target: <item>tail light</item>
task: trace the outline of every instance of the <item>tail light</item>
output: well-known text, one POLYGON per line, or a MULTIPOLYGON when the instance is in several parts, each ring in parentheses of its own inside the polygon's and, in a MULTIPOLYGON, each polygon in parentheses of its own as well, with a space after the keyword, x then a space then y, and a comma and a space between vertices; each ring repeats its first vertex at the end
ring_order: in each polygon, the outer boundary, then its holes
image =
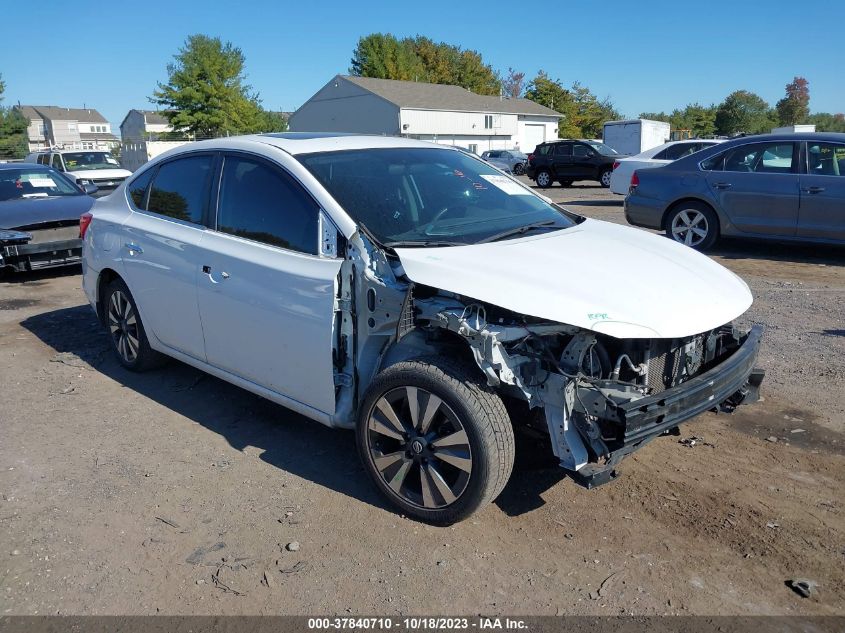
POLYGON ((535 156, 533 153, 531 153, 527 155, 527 158, 530 163, 531 162, 534 160, 535 156))
POLYGON ((640 184, 639 181, 638 172, 634 171, 631 177, 630 185, 630 189, 634 189, 635 188, 640 184))
POLYGON ((620 163, 619 161, 614 161, 612 168, 614 170, 615 170, 619 167, 620 163))
POLYGON ((92 213, 86 212, 80 216, 79 233, 79 238, 84 238, 86 232, 90 224, 93 217, 92 213))

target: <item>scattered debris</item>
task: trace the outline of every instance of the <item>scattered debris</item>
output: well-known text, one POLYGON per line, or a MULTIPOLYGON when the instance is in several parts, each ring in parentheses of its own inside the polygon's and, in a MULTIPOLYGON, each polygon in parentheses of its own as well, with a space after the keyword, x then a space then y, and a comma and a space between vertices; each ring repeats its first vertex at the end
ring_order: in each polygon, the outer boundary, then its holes
POLYGON ((292 541, 285 546, 285 550, 293 552, 300 550, 300 545, 298 541, 292 541))
POLYGON ((20 551, 16 549, 11 552, 12 557, 13 556, 17 556, 20 555, 20 551))
POLYGON ((436 566, 446 566, 447 562, 448 561, 442 560, 438 560, 436 564, 438 565, 436 566))
POLYGON ((674 495, 659 495, 662 497, 670 501, 676 502, 680 502, 680 498, 674 495))
POLYGON ((774 436, 770 436, 766 438, 765 437, 765 441, 773 443, 777 443, 778 442, 778 438, 774 436))
POLYGON ((599 597, 604 597, 604 591, 608 582, 619 573, 618 571, 612 573, 603 580, 599 587, 597 593, 599 597))
POLYGON ((770 529, 776 529, 780 528, 780 524, 776 521, 770 521, 772 522, 767 522, 766 527, 770 529))
POLYGON ((159 516, 154 517, 160 521, 176 529, 180 529, 179 525, 173 521, 159 516))
POLYGON ((94 371, 92 367, 76 354, 69 352, 60 352, 51 358, 49 362, 61 363, 72 367, 86 369, 94 371))
POLYGON ((790 433, 794 434, 807 432, 806 431, 806 430, 801 428, 791 429, 790 433))
POLYGON ((198 547, 190 556, 186 558, 186 562, 192 565, 198 565, 202 563, 203 559, 206 554, 224 549, 226 547, 224 542, 219 542, 207 547, 198 547))
POLYGON ((242 596, 247 595, 229 586, 222 581, 220 577, 221 571, 227 567, 225 566, 219 566, 212 576, 212 581, 215 586, 223 591, 227 593, 231 593, 237 596, 242 596))
POLYGON ((808 598, 816 592, 816 588, 819 586, 818 583, 812 580, 804 579, 795 579, 791 580, 788 580, 784 583, 797 594, 804 598, 808 598))
POLYGON ((308 564, 304 561, 300 561, 291 567, 287 568, 283 568, 278 571, 283 574, 293 574, 298 573, 307 569, 308 564))
POLYGON ((570 533, 566 533, 563 537, 571 541, 574 537, 574 535, 570 533))
POLYGON ((275 585, 272 576, 272 572, 268 570, 264 570, 262 579, 261 584, 269 589, 273 589, 275 585))
POLYGON ((58 392, 58 395, 65 395, 72 394, 76 391, 76 387, 70 386, 58 392))

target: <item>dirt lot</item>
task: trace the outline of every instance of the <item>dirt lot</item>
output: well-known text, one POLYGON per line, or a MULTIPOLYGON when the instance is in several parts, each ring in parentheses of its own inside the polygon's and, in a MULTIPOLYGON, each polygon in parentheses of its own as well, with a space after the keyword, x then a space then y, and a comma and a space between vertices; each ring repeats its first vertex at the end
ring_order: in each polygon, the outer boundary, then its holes
MULTIPOLYGON (((0 282, 0 493, 0 614, 272 614, 516 613, 521 614, 845 614, 845 262, 845 250, 731 243, 721 245, 713 256, 749 281, 757 300, 744 321, 766 324, 764 401, 731 416, 707 414, 682 427, 682 437, 661 437, 623 463, 624 477, 592 492, 579 488, 523 444, 512 480, 498 501, 471 520, 448 529, 425 526, 394 514, 366 482, 348 432, 333 431, 177 362, 152 373, 136 376, 122 369, 108 352, 105 336, 82 297, 79 270, 26 276, 0 282), (784 583, 800 577, 819 583, 811 598, 798 597, 784 583), (689 448, 678 441, 693 435, 702 439, 689 448)), ((620 198, 587 184, 546 192, 585 215, 624 223, 620 198)))

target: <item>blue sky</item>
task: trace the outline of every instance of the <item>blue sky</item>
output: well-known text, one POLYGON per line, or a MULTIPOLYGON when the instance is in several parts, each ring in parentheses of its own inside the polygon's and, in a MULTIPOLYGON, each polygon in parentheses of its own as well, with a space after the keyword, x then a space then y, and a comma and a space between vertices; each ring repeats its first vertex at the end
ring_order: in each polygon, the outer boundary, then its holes
POLYGON ((143 2, 79 0, 73 2, 46 0, 28 4, 18 18, 0 21, 0 72, 7 84, 4 104, 23 103, 97 108, 117 126, 130 108, 152 108, 147 99, 159 80, 166 80, 166 66, 189 33, 216 35, 243 48, 249 83, 260 93, 265 108, 294 110, 336 73, 346 73, 358 37, 373 32, 389 32, 399 36, 419 34, 481 52, 486 62, 503 71, 512 66, 532 77, 540 68, 567 84, 577 79, 601 97, 609 96, 622 113, 633 117, 643 111, 670 110, 690 102, 717 103, 735 89, 749 89, 774 104, 795 75, 803 75, 810 81, 811 111, 845 112, 845 71, 842 66, 842 34, 830 27, 845 24, 845 2, 757 2, 738 0, 605 2, 565 1, 549 3, 425 1, 287 1, 147 0, 143 2))

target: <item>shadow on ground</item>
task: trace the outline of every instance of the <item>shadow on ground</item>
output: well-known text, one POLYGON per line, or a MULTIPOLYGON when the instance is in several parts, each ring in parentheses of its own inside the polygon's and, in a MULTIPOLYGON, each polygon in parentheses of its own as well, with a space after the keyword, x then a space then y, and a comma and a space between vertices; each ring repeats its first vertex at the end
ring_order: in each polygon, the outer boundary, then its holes
MULTIPOLYGON (((262 449, 261 459, 275 467, 379 508, 393 510, 370 484, 357 456, 353 435, 350 431, 330 429, 285 408, 175 360, 158 370, 137 374, 124 369, 114 357, 105 332, 88 304, 43 313, 25 319, 20 324, 57 352, 59 362, 86 364, 119 384, 224 437, 232 448, 242 451, 247 445, 262 449)), ((525 513, 542 505, 541 494, 564 477, 563 471, 545 457, 548 453, 540 452, 536 443, 519 440, 517 461, 511 481, 496 503, 507 514, 513 516, 525 513)))

